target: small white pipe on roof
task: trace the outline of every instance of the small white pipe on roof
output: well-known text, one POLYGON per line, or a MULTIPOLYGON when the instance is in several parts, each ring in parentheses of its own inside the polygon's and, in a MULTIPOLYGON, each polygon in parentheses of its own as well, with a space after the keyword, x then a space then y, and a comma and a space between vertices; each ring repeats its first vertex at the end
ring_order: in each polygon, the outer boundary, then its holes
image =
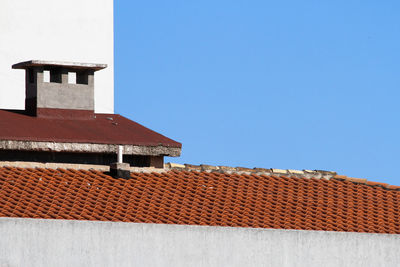
POLYGON ((118 148, 118 163, 123 163, 123 157, 124 147, 121 145, 119 145, 118 148))

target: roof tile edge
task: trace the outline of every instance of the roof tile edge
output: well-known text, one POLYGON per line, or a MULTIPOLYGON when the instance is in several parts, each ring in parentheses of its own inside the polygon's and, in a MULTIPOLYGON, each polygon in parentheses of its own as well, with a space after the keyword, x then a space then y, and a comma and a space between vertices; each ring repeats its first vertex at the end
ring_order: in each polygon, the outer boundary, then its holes
MULTIPOLYGON (((131 167, 131 172, 142 173, 154 173, 152 172, 162 173, 175 170, 180 171, 214 172, 230 174, 247 175, 270 175, 301 178, 312 179, 320 179, 345 181, 357 184, 361 184, 375 187, 379 187, 390 190, 400 191, 400 186, 391 185, 384 183, 369 181, 366 179, 350 177, 343 175, 339 175, 335 172, 331 171, 313 170, 286 170, 276 169, 252 168, 220 166, 204 165, 178 164, 176 163, 165 163, 163 169, 149 168, 131 167)), ((64 169, 71 169, 94 170, 104 172, 109 171, 109 166, 101 165, 75 164, 49 163, 27 162, 16 162, 0 161, 0 167, 33 168, 64 169)))
POLYGON ((201 165, 181 164, 171 163, 167 163, 163 166, 165 170, 179 170, 203 172, 214 172, 231 174, 264 175, 274 175, 290 177, 294 177, 312 179, 310 178, 318 179, 335 180, 346 181, 358 184, 368 185, 369 186, 380 187, 386 189, 400 191, 400 186, 391 185, 384 183, 369 181, 366 179, 350 177, 343 175, 338 175, 335 171, 315 170, 293 170, 289 169, 285 170, 281 169, 250 168, 221 166, 201 165))
POLYGON ((379 182, 369 181, 366 179, 350 177, 343 175, 337 175, 332 178, 334 179, 344 181, 346 181, 358 184, 362 184, 370 186, 379 187, 392 190, 400 191, 400 186, 392 185, 386 184, 388 183, 383 183, 379 182))
POLYGON ((314 170, 316 171, 304 170, 291 170, 258 168, 233 167, 225 166, 199 165, 183 164, 169 163, 164 164, 164 169, 169 170, 183 170, 187 171, 210 172, 214 172, 232 174, 245 174, 249 175, 253 174, 258 175, 274 175, 292 177, 312 178, 319 179, 326 179, 328 180, 334 178, 337 174, 336 172, 330 171, 314 170))

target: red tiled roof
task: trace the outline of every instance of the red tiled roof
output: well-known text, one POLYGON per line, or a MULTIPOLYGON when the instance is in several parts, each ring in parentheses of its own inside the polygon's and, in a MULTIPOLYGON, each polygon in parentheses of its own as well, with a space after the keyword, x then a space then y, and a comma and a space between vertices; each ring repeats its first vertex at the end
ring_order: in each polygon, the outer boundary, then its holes
POLYGON ((362 184, 340 179, 313 179, 268 175, 231 174, 212 172, 180 171, 174 170, 162 173, 131 173, 131 180, 116 179, 97 171, 53 169, 29 169, 4 167, 0 169, 0 217, 13 217, 88 220, 197 225, 314 230, 400 234, 400 191, 383 188, 379 185, 362 184))
POLYGON ((28 141, 74 143, 118 144, 125 145, 152 146, 181 147, 181 144, 149 129, 120 115, 114 114, 95 114, 95 119, 84 120, 34 117, 5 110, 0 110, 0 140, 28 141))

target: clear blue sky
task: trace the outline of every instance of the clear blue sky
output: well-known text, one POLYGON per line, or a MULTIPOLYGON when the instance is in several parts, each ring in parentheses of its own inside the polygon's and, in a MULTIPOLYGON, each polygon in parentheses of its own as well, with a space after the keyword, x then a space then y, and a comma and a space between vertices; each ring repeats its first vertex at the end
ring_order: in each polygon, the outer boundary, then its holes
POLYGON ((183 151, 181 158, 166 158, 170 162, 185 163, 291 169, 314 169, 333 170, 345 175, 400 185, 400 32, 399 1, 213 1, 140 1, 118 0, 115 5, 115 111, 182 143, 183 151))

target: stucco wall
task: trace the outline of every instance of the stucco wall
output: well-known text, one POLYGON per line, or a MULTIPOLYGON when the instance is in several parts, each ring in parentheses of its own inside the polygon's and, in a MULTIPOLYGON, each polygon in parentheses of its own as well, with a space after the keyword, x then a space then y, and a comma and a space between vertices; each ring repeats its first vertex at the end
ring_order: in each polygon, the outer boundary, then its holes
POLYGON ((77 221, 0 218, 0 266, 145 266, 327 266, 400 266, 400 235, 346 233, 236 228, 143 224, 77 221))
POLYGON ((65 1, 43 0, 0 0, 0 108, 17 109, 23 109, 25 97, 25 76, 23 70, 12 70, 11 65, 18 62, 34 59, 43 60, 71 61, 108 64, 108 68, 96 73, 95 88, 95 108, 98 113, 113 113, 114 92, 113 39, 113 0, 71 0, 65 1))

